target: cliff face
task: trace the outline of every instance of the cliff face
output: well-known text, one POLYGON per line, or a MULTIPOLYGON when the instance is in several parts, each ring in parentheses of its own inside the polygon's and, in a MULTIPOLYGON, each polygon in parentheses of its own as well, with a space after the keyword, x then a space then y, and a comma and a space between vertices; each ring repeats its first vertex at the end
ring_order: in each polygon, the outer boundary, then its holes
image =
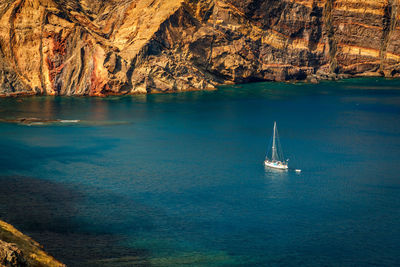
POLYGON ((273 81, 322 79, 339 75, 383 75, 389 77, 398 76, 400 72, 400 32, 398 0, 241 0, 0 0, 0 96, 31 94, 64 95, 99 95, 145 93, 199 89, 211 89, 220 84, 269 80, 273 81))

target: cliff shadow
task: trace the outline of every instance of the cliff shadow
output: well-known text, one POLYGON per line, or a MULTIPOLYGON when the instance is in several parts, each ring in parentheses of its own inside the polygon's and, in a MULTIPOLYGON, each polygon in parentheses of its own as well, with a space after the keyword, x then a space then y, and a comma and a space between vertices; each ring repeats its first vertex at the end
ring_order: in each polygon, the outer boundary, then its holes
MULTIPOLYGON (((123 237, 113 232, 88 231, 92 225, 78 220, 77 214, 82 214, 82 206, 78 204, 84 202, 89 197, 73 186, 60 184, 32 177, 20 176, 0 176, 0 219, 12 224, 18 229, 43 245, 45 250, 57 259, 69 266, 94 266, 109 265, 105 259, 129 259, 136 266, 148 266, 148 252, 142 249, 129 248, 122 245, 123 237)), ((118 209, 119 202, 109 207, 113 209, 118 209)))

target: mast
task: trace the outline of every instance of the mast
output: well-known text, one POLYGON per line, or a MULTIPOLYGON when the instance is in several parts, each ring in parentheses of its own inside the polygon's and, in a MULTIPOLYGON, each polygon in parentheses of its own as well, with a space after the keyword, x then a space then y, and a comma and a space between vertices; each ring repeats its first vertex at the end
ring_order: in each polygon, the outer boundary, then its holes
POLYGON ((274 122, 273 138, 272 151, 272 161, 273 161, 277 160, 277 156, 276 141, 276 122, 274 122))

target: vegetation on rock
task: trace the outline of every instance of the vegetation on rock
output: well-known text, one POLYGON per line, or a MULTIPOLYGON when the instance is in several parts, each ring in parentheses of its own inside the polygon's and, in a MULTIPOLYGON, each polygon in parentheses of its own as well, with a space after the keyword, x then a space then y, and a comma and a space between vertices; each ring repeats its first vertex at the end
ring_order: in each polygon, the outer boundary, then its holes
POLYGON ((36 242, 29 237, 23 234, 16 229, 12 226, 0 220, 0 266, 14 266, 51 267, 61 267, 66 265, 59 262, 44 252, 42 247, 36 242))

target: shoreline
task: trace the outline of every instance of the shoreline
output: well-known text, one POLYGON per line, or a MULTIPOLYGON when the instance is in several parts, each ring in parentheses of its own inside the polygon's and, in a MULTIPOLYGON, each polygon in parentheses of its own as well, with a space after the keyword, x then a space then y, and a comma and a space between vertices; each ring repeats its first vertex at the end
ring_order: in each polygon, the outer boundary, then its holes
POLYGON ((133 96, 165 94, 183 93, 188 92, 211 91, 216 91, 219 87, 223 86, 234 85, 240 85, 263 82, 280 83, 290 83, 294 84, 298 83, 313 84, 319 84, 320 82, 333 81, 338 81, 351 79, 374 78, 379 78, 393 80, 400 79, 400 77, 388 77, 379 73, 373 72, 367 72, 354 75, 344 74, 332 74, 322 75, 323 79, 320 75, 314 75, 310 76, 303 80, 289 80, 283 81, 269 80, 249 82, 239 83, 228 83, 217 85, 216 88, 210 88, 202 89, 190 88, 185 90, 173 91, 168 90, 164 91, 144 92, 137 92, 129 93, 123 92, 119 93, 95 94, 96 95, 86 94, 62 95, 53 94, 55 95, 50 95, 41 93, 29 92, 16 92, 4 94, 0 94, 0 98, 18 98, 42 96, 63 97, 83 97, 104 98, 116 96, 133 96))

